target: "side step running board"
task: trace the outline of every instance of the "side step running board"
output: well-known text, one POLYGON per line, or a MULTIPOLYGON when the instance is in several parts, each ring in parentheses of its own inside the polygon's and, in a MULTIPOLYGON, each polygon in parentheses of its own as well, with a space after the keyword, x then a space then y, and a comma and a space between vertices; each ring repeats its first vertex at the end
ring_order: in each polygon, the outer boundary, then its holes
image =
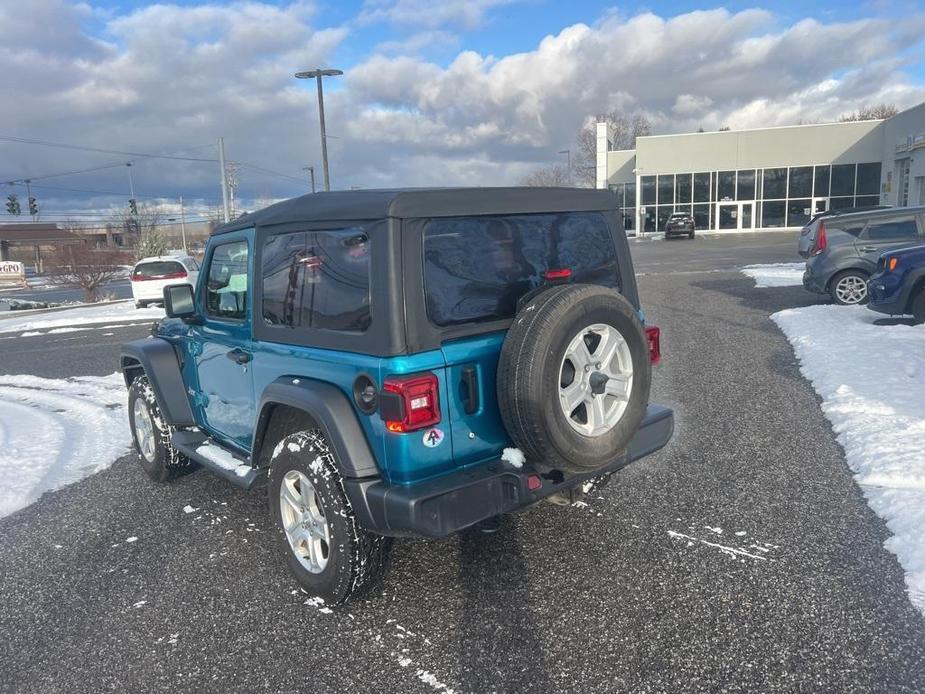
POLYGON ((193 461, 206 468, 237 486, 249 490, 266 477, 267 469, 253 469, 249 459, 233 453, 200 431, 186 431, 180 430, 174 432, 171 439, 174 447, 193 461))

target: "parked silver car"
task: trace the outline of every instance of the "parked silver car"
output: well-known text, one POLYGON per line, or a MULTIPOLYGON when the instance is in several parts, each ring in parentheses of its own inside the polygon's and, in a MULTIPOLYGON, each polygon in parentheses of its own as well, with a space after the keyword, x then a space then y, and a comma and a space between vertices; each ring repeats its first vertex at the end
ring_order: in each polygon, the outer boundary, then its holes
POLYGON ((864 304, 868 298, 868 279, 875 272, 880 255, 887 251, 922 244, 925 240, 925 206, 881 209, 829 216, 818 219, 803 278, 803 287, 812 292, 830 295, 836 303, 844 305, 864 304))
POLYGON ((809 258, 816 241, 816 237, 821 221, 826 218, 840 215, 884 209, 890 209, 890 206, 870 206, 854 207, 823 211, 815 214, 809 222, 802 228, 800 236, 798 240, 798 252, 801 257, 805 258, 809 258))

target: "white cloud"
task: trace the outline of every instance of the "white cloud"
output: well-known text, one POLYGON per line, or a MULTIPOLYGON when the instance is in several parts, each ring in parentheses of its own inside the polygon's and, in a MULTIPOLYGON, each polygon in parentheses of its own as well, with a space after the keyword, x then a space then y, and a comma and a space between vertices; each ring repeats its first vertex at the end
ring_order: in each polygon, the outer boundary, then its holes
POLYGON ((432 0, 367 0, 358 18, 361 23, 369 23, 385 21, 400 25, 420 26, 432 28, 451 26, 469 30, 477 28, 484 23, 486 13, 492 8, 516 2, 518 0, 440 0, 436 2, 432 0))
MULTIPOLYGON (((230 157, 299 176, 307 163, 320 169, 315 89, 292 78, 296 70, 332 64, 347 68, 345 76, 325 82, 332 178, 336 186, 512 183, 534 166, 554 162, 589 116, 617 107, 648 113, 658 132, 763 126, 832 119, 865 103, 892 101, 903 107, 925 100, 923 86, 904 73, 906 57, 923 46, 921 16, 827 24, 809 19, 785 27, 767 10, 697 11, 671 18, 645 13, 629 17, 609 12, 593 25, 574 24, 544 38, 532 50, 497 57, 465 49, 444 63, 433 62, 431 47, 456 36, 443 27, 481 22, 490 3, 433 5, 404 43, 386 30, 378 47, 354 64, 337 64, 337 57, 358 51, 348 25, 319 28, 320 15, 311 4, 272 5, 254 1, 202 6, 157 5, 109 17, 61 0, 32 0, 28 14, 0 8, 0 88, 7 97, 0 101, 0 133, 132 151, 172 151, 193 148, 197 156, 212 155, 205 147, 224 135, 230 157), (83 27, 90 15, 106 29, 91 37, 83 27)), ((134 167, 139 194, 218 198, 215 165, 141 160, 134 167)), ((0 180, 107 163, 115 157, 1 143, 0 180)), ((298 183, 243 169, 242 197, 291 195, 305 189, 298 183)), ((365 6, 365 18, 400 23, 422 0, 402 0, 365 6)), ((55 183, 106 190, 125 187, 124 169, 55 183)))

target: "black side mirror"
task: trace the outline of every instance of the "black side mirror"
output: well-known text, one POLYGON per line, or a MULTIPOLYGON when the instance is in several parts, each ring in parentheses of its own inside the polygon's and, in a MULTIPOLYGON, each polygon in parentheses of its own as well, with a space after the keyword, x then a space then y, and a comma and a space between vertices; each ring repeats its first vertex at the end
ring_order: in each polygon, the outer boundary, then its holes
POLYGON ((196 315, 193 289, 191 285, 187 284, 178 284, 164 287, 163 291, 164 297, 164 303, 166 316, 172 318, 191 319, 196 315))

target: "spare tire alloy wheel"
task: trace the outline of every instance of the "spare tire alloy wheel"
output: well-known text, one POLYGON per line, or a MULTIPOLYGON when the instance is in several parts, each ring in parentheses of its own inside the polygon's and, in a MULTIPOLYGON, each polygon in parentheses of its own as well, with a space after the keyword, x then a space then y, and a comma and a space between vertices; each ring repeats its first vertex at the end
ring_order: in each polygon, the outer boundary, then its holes
POLYGON ((514 319, 505 339, 498 365, 497 392, 500 412, 509 436, 531 464, 541 471, 559 470, 566 473, 583 474, 605 468, 622 456, 645 416, 650 389, 651 367, 644 329, 634 307, 617 291, 602 286, 577 284, 551 288, 526 301, 514 319))
POLYGON ((633 375, 632 357, 626 341, 614 327, 597 323, 582 330, 573 338, 566 349, 560 369, 560 406, 569 424, 578 432, 586 436, 596 437, 609 432, 625 413, 632 387, 633 375))

